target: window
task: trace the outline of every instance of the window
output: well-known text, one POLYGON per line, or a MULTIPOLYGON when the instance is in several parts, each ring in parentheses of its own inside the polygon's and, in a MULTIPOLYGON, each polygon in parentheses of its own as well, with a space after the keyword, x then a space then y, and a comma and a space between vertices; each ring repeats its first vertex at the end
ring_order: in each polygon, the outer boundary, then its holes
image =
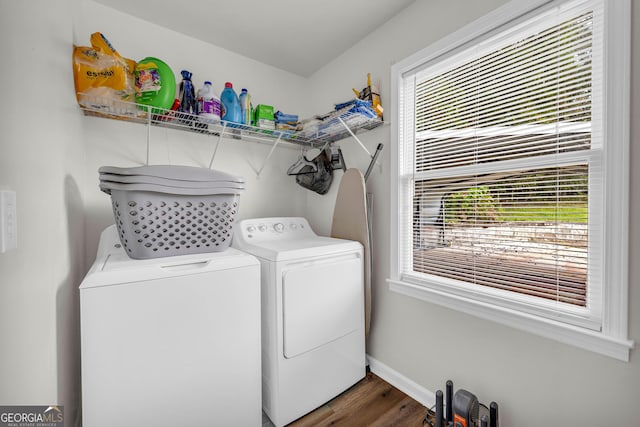
POLYGON ((628 48, 629 44, 628 3, 599 0, 568 1, 511 2, 479 21, 394 66, 392 72, 397 119, 392 132, 397 139, 392 188, 399 188, 392 211, 392 234, 396 250, 392 260, 391 289, 627 360, 632 343, 627 340, 627 263, 626 230, 628 218, 628 48))

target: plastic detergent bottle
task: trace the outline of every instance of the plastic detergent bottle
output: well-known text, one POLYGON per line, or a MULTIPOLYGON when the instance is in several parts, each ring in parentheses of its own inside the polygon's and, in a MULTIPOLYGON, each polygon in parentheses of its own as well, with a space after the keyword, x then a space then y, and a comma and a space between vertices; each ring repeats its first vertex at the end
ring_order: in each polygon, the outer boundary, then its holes
MULTIPOLYGON (((192 81, 191 82, 192 73, 186 70, 182 70, 181 73, 183 79, 182 80, 179 87, 179 96, 180 104, 178 111, 194 115, 198 114, 197 106, 194 87, 192 81)), ((189 117, 188 115, 177 115, 182 119, 188 121, 189 117)))
POLYGON ((251 102, 250 96, 247 89, 243 88, 239 96, 239 100, 241 109, 241 123, 247 125, 252 125, 251 102))
POLYGON ((238 123, 241 123, 241 110, 239 100, 237 95, 234 90, 231 82, 226 82, 225 87, 221 94, 221 101, 222 113, 221 118, 226 121, 238 123))
POLYGON ((198 90, 198 95, 197 99, 198 103, 198 112, 199 120, 204 122, 215 123, 220 121, 221 117, 221 102, 214 90, 211 81, 205 81, 203 87, 198 90))
MULTIPOLYGON (((165 63, 157 58, 147 57, 137 63, 135 70, 136 100, 137 104, 147 105, 164 109, 169 109, 174 101, 176 86, 175 77, 170 67, 165 63)), ((160 113, 159 111, 153 110, 154 113, 160 113)))

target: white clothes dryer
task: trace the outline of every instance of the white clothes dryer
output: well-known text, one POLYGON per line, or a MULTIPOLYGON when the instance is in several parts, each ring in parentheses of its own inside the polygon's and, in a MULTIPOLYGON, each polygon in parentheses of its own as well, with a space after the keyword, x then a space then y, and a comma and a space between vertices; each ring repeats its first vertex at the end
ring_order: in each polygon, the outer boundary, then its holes
POLYGON ((114 225, 102 232, 96 260, 80 286, 83 425, 87 427, 131 427, 152 426, 163 427, 215 425, 244 427, 261 425, 260 288, 260 265, 254 257, 232 248, 221 252, 186 255, 144 260, 131 260, 121 246, 114 225))
POLYGON ((363 248, 359 242, 316 236, 305 218, 264 218, 243 220, 236 224, 232 246, 257 257, 261 264, 262 332, 262 385, 263 409, 276 427, 284 426, 325 403, 357 382, 365 376, 364 296, 363 283, 363 248))

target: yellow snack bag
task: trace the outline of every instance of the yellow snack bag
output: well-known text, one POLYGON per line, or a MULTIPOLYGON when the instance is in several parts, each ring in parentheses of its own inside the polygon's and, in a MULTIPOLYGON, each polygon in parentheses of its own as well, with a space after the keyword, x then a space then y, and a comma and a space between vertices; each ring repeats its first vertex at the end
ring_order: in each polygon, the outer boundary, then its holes
POLYGON ((122 57, 101 33, 97 32, 91 35, 91 47, 79 46, 74 46, 73 57, 73 64, 74 80, 77 98, 80 105, 96 107, 108 109, 114 107, 117 101, 134 102, 135 86, 134 77, 135 61, 122 57))

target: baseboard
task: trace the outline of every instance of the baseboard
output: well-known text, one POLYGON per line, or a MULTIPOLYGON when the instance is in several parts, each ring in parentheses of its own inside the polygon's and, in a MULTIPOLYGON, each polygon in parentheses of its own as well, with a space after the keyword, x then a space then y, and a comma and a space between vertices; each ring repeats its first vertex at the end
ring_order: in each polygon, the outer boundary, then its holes
POLYGON ((371 372, 372 372, 390 384, 397 388, 429 409, 435 405, 435 393, 434 393, 413 381, 390 367, 372 357, 367 354, 367 359, 371 372))

